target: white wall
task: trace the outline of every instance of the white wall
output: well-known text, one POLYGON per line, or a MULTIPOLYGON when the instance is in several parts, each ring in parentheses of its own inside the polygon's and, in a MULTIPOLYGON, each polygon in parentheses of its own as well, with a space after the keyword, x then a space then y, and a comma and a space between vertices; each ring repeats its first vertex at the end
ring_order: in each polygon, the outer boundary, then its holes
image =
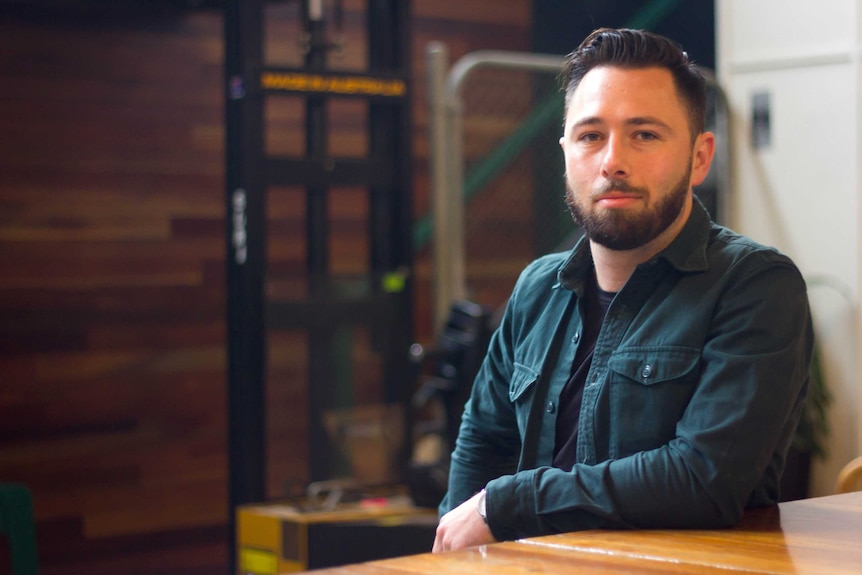
POLYGON ((829 459, 815 462, 812 477, 812 496, 831 494, 840 467, 862 451, 862 394, 857 374, 862 373, 858 333, 862 331, 859 309, 862 207, 860 182, 862 122, 859 112, 862 90, 862 0, 716 0, 718 78, 730 102, 733 163, 733 185, 729 225, 738 231, 781 250, 793 258, 810 282, 810 296, 817 338, 823 354, 827 380, 834 398, 830 414, 829 459), (771 144, 755 150, 751 142, 752 96, 766 92, 770 98, 771 144))

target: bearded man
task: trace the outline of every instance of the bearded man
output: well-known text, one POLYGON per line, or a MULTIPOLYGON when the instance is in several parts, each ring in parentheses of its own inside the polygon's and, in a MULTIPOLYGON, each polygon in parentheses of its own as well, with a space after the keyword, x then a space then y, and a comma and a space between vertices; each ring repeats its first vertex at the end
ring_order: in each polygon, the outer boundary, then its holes
POLYGON ((745 508, 777 504, 779 480, 806 393, 813 336, 804 279, 789 257, 712 222, 692 190, 707 177, 715 147, 715 135, 704 131, 705 80, 676 42, 645 31, 601 29, 592 33, 567 59, 564 67, 565 127, 560 142, 566 163, 567 205, 586 234, 570 253, 545 256, 530 264, 519 278, 468 399, 450 466, 449 490, 441 505, 434 551, 438 552, 498 541, 574 530, 604 528, 716 528, 736 524, 745 508))

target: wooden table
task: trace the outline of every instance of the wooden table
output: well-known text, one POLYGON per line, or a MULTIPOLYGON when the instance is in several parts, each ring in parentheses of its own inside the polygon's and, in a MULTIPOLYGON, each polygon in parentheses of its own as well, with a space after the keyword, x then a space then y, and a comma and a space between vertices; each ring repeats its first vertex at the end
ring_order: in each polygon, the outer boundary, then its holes
POLYGON ((730 574, 745 573, 840 575, 862 575, 862 491, 847 494, 783 503, 777 507, 748 511, 738 527, 722 530, 583 531, 494 544, 450 553, 417 555, 315 571, 319 575, 433 575, 448 573, 469 575, 542 573, 551 575, 588 574, 730 574))

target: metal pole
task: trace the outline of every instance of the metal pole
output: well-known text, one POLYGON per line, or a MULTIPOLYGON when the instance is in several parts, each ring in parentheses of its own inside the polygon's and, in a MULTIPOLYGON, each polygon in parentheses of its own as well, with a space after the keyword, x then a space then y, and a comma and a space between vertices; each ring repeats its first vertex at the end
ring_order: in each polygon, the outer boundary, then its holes
POLYGON ((715 216, 721 224, 728 225, 733 222, 731 195, 731 178, 732 160, 729 104, 726 94, 717 79, 713 71, 702 68, 708 86, 714 90, 716 98, 715 132, 717 136, 717 145, 714 162, 714 168, 716 176, 717 200, 717 212, 715 216))
MULTIPOLYGON (((330 479, 332 468, 332 448, 324 422, 323 414, 332 404, 332 398, 336 391, 336 381, 333 365, 334 329, 330 326, 313 326, 308 329, 309 429, 309 473, 311 482, 330 479)), ((329 291, 329 247, 328 188, 310 185, 306 189, 306 214, 307 260, 306 265, 309 278, 309 292, 312 299, 320 297, 332 297, 329 291)), ((326 25, 323 12, 322 0, 308 0, 304 19, 309 42, 305 60, 305 69, 314 72, 325 72, 327 65, 326 25)), ((306 99, 306 158, 322 163, 326 161, 328 140, 327 103, 325 98, 311 96, 306 99)))
POLYGON ((467 298, 466 273, 465 275, 466 261, 464 239, 464 200, 463 107, 460 99, 447 99, 446 116, 448 131, 448 138, 446 166, 448 173, 446 194, 450 197, 447 201, 447 216, 450 222, 450 231, 446 239, 449 243, 448 254, 451 271, 450 302, 467 298))
POLYGON ((434 42, 427 46, 426 55, 429 91, 430 173, 433 221, 433 269, 432 280, 434 297, 433 302, 433 324, 435 331, 442 328, 448 314, 448 309, 453 299, 452 288, 450 243, 451 223, 448 216, 450 212, 449 203, 452 197, 448 192, 447 169, 447 135, 445 99, 445 86, 448 61, 448 52, 445 44, 434 42))
POLYGON ((449 269, 446 274, 448 285, 446 306, 453 301, 467 297, 466 262, 464 239, 464 171, 463 136, 463 105, 461 99, 461 89, 468 76, 479 67, 490 67, 532 70, 542 72, 560 72, 563 61, 562 56, 498 51, 477 51, 464 56, 455 63, 449 73, 445 91, 445 106, 447 135, 442 152, 445 156, 446 184, 439 189, 431 188, 437 193, 447 196, 446 200, 439 200, 447 211, 449 223, 445 238, 435 237, 435 247, 446 241, 446 265, 449 269))
POLYGON ((251 70, 260 62, 262 47, 259 37, 262 13, 261 2, 233 0, 226 3, 224 17, 225 50, 226 142, 226 212, 227 216, 226 261, 228 456, 229 554, 231 570, 236 568, 236 525, 235 510, 238 505, 264 500, 266 471, 265 448, 264 392, 265 338, 262 317, 263 297, 263 270, 265 263, 265 203, 261 177, 259 144, 262 125, 261 105, 251 70))

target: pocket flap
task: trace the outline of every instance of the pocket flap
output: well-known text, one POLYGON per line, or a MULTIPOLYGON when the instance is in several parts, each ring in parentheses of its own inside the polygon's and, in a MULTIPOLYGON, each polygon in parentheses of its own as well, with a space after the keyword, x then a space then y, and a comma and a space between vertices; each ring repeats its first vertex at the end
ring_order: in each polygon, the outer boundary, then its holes
POLYGON ((655 347, 641 347, 620 349, 612 354, 608 364, 611 370, 627 378, 641 383, 645 385, 649 385, 680 378, 696 368, 700 358, 700 350, 693 348, 674 346, 659 346, 655 347))
POLYGON ((514 367, 514 372, 510 383, 509 392, 510 401, 515 401, 528 389, 537 381, 539 373, 528 366, 515 362, 514 367))

